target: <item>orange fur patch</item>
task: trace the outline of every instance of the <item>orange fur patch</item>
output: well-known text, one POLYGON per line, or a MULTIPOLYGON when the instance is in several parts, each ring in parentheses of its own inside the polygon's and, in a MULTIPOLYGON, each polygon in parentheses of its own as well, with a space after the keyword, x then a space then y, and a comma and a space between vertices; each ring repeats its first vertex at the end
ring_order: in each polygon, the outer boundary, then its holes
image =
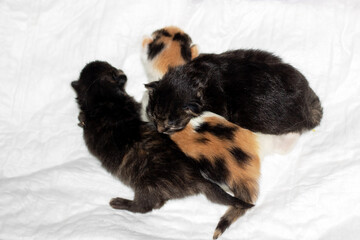
POLYGON ((148 37, 147 37, 145 38, 144 38, 142 42, 142 46, 143 48, 147 45, 151 43, 151 42, 154 40, 148 37))
POLYGON ((163 42, 165 45, 164 49, 157 57, 154 63, 155 68, 159 70, 162 74, 165 74, 168 70, 169 68, 174 67, 185 64, 186 63, 181 54, 181 47, 179 42, 166 37, 162 37, 159 41, 163 42))
POLYGON ((260 175, 260 167, 259 148, 256 136, 253 132, 242 128, 222 118, 212 116, 204 118, 204 122, 208 123, 211 127, 219 124, 236 129, 234 137, 232 140, 224 139, 220 139, 209 132, 199 133, 194 130, 191 124, 189 124, 182 130, 171 135, 171 138, 185 154, 197 160, 204 156, 214 165, 216 156, 220 156, 224 159, 226 168, 228 169, 229 173, 226 183, 232 190, 241 187, 246 187, 250 193, 252 202, 256 200, 258 189, 257 181, 260 175), (245 164, 240 164, 228 150, 235 147, 239 148, 250 157, 245 164), (197 141, 202 138, 207 138, 206 142, 197 141))
MULTIPOLYGON (((164 43, 164 48, 155 58, 153 63, 155 68, 163 75, 167 72, 169 68, 174 67, 185 64, 187 62, 183 58, 181 54, 181 46, 179 42, 171 40, 176 33, 184 34, 183 30, 175 26, 169 26, 162 29, 165 30, 172 36, 168 37, 163 35, 157 40, 157 43, 164 43)), ((191 48, 192 56, 198 56, 198 51, 196 46, 192 46, 195 48, 191 48)), ((152 42, 152 40, 148 42, 148 39, 144 39, 142 43, 143 47, 152 42)), ((157 37, 155 32, 153 38, 157 37)))
POLYGON ((197 57, 198 57, 199 53, 197 45, 193 45, 192 47, 191 45, 191 58, 193 59, 197 57))

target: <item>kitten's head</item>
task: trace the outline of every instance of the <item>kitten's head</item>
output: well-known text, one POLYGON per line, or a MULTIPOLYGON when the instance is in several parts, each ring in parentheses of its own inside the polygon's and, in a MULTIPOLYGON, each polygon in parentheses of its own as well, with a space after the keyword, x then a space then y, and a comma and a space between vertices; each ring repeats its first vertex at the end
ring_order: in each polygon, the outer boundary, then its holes
POLYGON ((150 121, 154 123, 159 133, 170 134, 185 128, 186 124, 194 117, 198 116, 202 111, 202 100, 199 93, 199 88, 189 85, 186 81, 176 87, 173 82, 165 81, 169 73, 164 76, 163 80, 150 83, 145 85, 149 92, 149 102, 146 111, 150 121))
POLYGON ((124 89, 127 78, 123 71, 115 68, 106 62, 98 61, 93 61, 95 62, 88 63, 83 69, 80 74, 79 80, 71 82, 72 86, 76 92, 78 102, 81 107, 91 107, 101 102, 110 100, 122 94, 126 94, 124 89))
POLYGON ((182 65, 188 62, 192 59, 198 56, 198 50, 197 46, 192 44, 192 41, 188 34, 179 28, 174 26, 170 26, 157 30, 152 33, 151 37, 145 37, 142 42, 143 52, 143 62, 148 74, 152 81, 160 79, 171 67, 182 65))

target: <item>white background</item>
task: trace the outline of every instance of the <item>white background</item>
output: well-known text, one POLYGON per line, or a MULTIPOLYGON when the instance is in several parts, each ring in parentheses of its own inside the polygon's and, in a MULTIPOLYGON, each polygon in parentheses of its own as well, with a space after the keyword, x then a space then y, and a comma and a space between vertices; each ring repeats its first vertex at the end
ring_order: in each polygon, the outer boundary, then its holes
POLYGON ((164 26, 175 25, 184 29, 203 52, 219 53, 230 49, 257 48, 274 52, 303 73, 321 99, 324 110, 323 122, 315 131, 303 135, 293 151, 289 155, 268 157, 263 161, 260 196, 256 206, 227 230, 221 239, 302 239, 360 239, 360 25, 360 2, 355 0, 281 1, 228 1, 224 0, 210 1, 135 1, 101 0, 31 1, 1 0, 0 6, 0 239, 211 239, 216 225, 227 207, 210 203, 203 195, 180 200, 169 201, 163 208, 144 215, 110 209, 108 202, 110 198, 118 196, 132 198, 133 192, 101 168, 99 162, 88 153, 82 138, 82 131, 77 125, 78 112, 70 82, 77 79, 80 71, 86 63, 96 59, 104 60, 125 71, 128 76, 127 91, 139 101, 144 90, 143 84, 147 81, 140 59, 142 37, 164 26))

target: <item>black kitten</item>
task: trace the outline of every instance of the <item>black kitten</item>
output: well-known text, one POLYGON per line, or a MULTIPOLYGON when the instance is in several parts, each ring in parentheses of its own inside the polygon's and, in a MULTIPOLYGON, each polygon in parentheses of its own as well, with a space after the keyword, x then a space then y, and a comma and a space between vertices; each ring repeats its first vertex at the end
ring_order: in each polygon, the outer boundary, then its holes
POLYGON ((149 119, 155 123, 159 132, 168 133, 184 128, 191 118, 198 115, 203 111, 209 111, 214 112, 243 127, 255 132, 270 134, 284 134, 292 132, 302 132, 318 126, 322 117, 322 108, 318 97, 310 87, 304 76, 296 69, 270 53, 258 50, 237 50, 218 54, 203 54, 186 64, 172 69, 159 81, 146 84, 150 94, 147 112, 149 119))
POLYGON ((168 200, 203 193, 211 201, 221 204, 250 209, 253 205, 231 196, 222 190, 219 186, 204 178, 195 162, 184 155, 175 144, 165 135, 157 133, 151 125, 140 120, 140 104, 127 94, 124 89, 127 78, 121 70, 117 70, 106 62, 95 61, 85 66, 81 73, 78 81, 71 82, 77 94, 77 101, 81 111, 79 119, 84 130, 84 138, 90 152, 100 160, 104 168, 135 190, 134 200, 115 198, 109 202, 113 208, 126 210, 134 212, 145 213, 160 207, 168 200))

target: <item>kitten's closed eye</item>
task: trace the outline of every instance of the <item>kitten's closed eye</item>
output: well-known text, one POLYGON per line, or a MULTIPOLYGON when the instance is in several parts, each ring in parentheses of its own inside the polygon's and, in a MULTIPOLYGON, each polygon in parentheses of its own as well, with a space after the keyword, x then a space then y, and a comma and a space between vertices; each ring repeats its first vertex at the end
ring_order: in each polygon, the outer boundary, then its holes
POLYGON ((174 120, 170 121, 168 121, 168 125, 170 128, 174 128, 172 127, 176 126, 176 121, 174 120))
POLYGON ((180 125, 182 123, 174 121, 170 121, 168 124, 168 129, 171 131, 178 131, 184 128, 184 126, 180 125))
POLYGON ((201 106, 199 102, 194 102, 196 101, 192 102, 191 102, 184 106, 183 108, 187 114, 191 115, 192 116, 198 116, 201 112, 201 106))
POLYGON ((171 126, 173 127, 168 126, 163 129, 159 129, 158 127, 158 131, 162 133, 171 135, 172 134, 183 129, 184 129, 185 126, 171 126))

